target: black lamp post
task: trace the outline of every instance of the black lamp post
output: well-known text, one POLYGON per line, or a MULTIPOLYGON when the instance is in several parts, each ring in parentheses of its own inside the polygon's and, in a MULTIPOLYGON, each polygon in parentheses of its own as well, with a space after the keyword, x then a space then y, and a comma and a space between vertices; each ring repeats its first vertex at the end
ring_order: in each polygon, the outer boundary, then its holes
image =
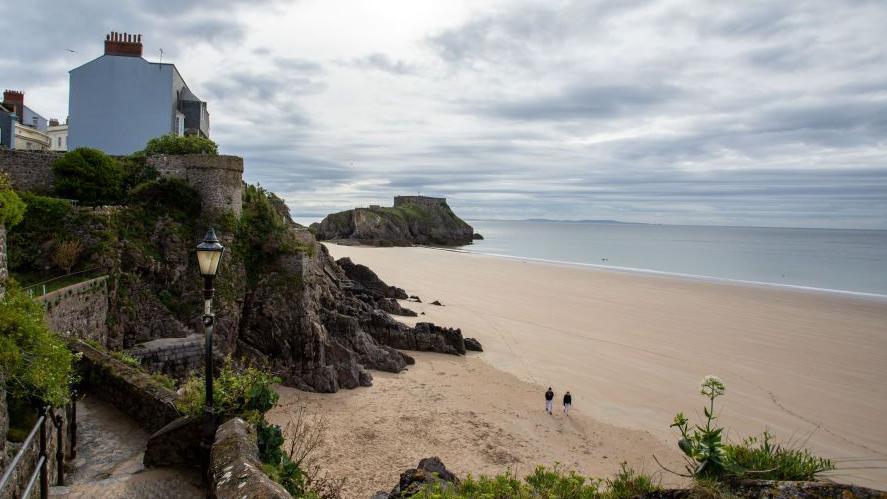
POLYGON ((212 341, 214 322, 214 315, 212 311, 212 300, 214 292, 213 279, 217 272, 224 248, 220 243, 213 229, 209 228, 203 240, 197 247, 197 257, 200 271, 204 278, 204 307, 203 322, 205 329, 205 395, 204 418, 204 432, 202 445, 204 453, 203 458, 204 477, 209 479, 209 465, 210 451, 214 440, 215 428, 215 419, 213 409, 213 350, 212 341))

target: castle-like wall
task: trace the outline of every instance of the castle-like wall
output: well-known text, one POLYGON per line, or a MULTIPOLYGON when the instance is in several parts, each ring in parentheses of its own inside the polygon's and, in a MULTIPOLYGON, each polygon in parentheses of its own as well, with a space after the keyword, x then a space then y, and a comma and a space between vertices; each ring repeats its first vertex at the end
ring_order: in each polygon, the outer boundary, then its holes
POLYGON ((153 372, 161 372, 177 379, 184 379, 194 371, 200 372, 204 364, 204 336, 200 334, 196 334, 183 338, 162 338, 141 344, 129 349, 127 353, 140 360, 141 367, 153 372))
POLYGON ((6 232, 5 225, 0 224, 0 299, 4 298, 6 287, 6 283, 8 279, 7 248, 6 245, 6 232))
MULTIPOLYGON (((198 191, 201 196, 204 208, 218 212, 231 211, 239 217, 241 210, 243 159, 235 156, 197 155, 158 155, 147 158, 147 163, 156 169, 161 175, 181 178, 198 191)), ((64 153, 60 152, 44 152, 0 149, 0 171, 7 174, 14 189, 42 193, 51 191, 53 186, 52 163, 64 153)))
POLYGON ((417 196, 394 196, 394 207, 397 207, 410 205, 415 206, 435 207, 447 204, 446 203, 446 198, 439 197, 417 196))
POLYGON ((213 155, 177 155, 173 156, 157 155, 148 158, 148 165, 153 167, 162 175, 181 178, 199 192, 203 201, 204 209, 218 212, 231 211, 238 217, 241 213, 242 207, 241 203, 242 189, 243 159, 235 156, 213 155))
POLYGON ((0 171, 7 175, 12 186, 18 190, 29 191, 41 193, 51 191, 53 184, 52 163, 64 153, 53 151, 39 151, 13 150, 0 148, 0 171))
POLYGON ((93 340, 105 346, 108 333, 107 323, 108 305, 109 299, 108 295, 107 276, 103 276, 56 290, 34 299, 44 304, 45 311, 44 316, 46 322, 53 330, 70 337, 93 340))

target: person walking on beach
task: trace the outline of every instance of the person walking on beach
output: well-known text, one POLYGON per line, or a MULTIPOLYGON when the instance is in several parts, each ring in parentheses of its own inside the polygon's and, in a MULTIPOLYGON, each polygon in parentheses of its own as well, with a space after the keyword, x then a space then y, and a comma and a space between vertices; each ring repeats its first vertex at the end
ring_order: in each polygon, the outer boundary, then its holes
POLYGON ((564 396, 563 398, 564 414, 567 415, 570 408, 571 407, 572 399, 571 395, 569 391, 567 391, 564 396))
POLYGON ((551 415, 552 413, 554 393, 550 386, 545 393, 545 399, 546 411, 551 415))

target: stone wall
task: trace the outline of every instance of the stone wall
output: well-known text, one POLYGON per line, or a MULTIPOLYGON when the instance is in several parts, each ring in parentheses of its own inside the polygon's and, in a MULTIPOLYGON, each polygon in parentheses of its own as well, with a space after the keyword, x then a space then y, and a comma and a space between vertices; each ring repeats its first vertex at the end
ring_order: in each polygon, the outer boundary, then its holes
POLYGON ((425 196, 394 196, 394 207, 413 205, 413 206, 436 207, 446 204, 446 198, 431 197, 425 196))
POLYGON ((210 469, 214 497, 218 499, 242 499, 247 491, 250 498, 272 499, 285 499, 293 497, 282 486, 269 478, 261 469, 261 462, 258 456, 258 450, 255 429, 240 418, 233 418, 218 427, 212 449, 210 469))
POLYGON ((239 216, 241 212, 242 178, 243 170, 243 159, 235 156, 213 155, 178 155, 174 156, 158 155, 148 157, 148 165, 152 166, 162 175, 181 178, 185 180, 200 193, 205 209, 218 212, 230 211, 239 216))
MULTIPOLYGON (((180 178, 185 180, 200 193, 204 207, 218 212, 231 211, 240 216, 241 206, 243 159, 235 156, 213 155, 157 155, 148 158, 147 163, 156 169, 162 175, 180 178)), ((0 149, 0 172, 6 172, 14 189, 43 193, 51 191, 53 184, 52 163, 64 153, 60 152, 45 152, 0 149)))
POLYGON ((103 276, 57 290, 37 298, 36 301, 43 303, 45 310, 45 320, 51 329, 70 337, 93 340, 103 345, 107 344, 108 329, 106 324, 108 311, 108 293, 107 276, 103 276))
MULTIPOLYGON (((54 414, 61 417, 62 443, 62 450, 66 457, 70 455, 70 433, 68 425, 69 415, 67 409, 61 408, 49 413, 44 429, 46 438, 48 462, 47 468, 50 487, 56 484, 58 474, 56 454, 59 442, 57 429, 53 422, 54 414)), ((32 473, 35 469, 39 454, 39 433, 35 435, 34 440, 14 470, 8 486, 0 494, 0 499, 13 499, 21 497, 21 493, 25 488, 32 473)), ((38 497, 40 485, 39 476, 32 497, 38 497)), ((12 456, 7 461, 12 462, 12 456)), ((16 452, 19 447, 15 447, 16 452)))
POLYGON ((61 156, 63 152, 15 150, 0 148, 0 171, 7 174, 11 184, 15 189, 42 193, 51 191, 53 184, 52 163, 61 156))
POLYGON ((161 338, 137 345, 126 352, 139 359, 142 367, 153 372, 161 372, 177 379, 185 379, 192 371, 202 372, 204 364, 204 336, 200 334, 196 334, 183 338, 161 338))
POLYGON ((163 427, 180 416, 175 404, 177 394, 156 381, 146 372, 127 365, 114 358, 106 352, 97 349, 80 340, 71 339, 68 346, 75 352, 83 353, 78 366, 82 380, 82 388, 113 405, 128 415, 149 431, 153 432, 163 427))

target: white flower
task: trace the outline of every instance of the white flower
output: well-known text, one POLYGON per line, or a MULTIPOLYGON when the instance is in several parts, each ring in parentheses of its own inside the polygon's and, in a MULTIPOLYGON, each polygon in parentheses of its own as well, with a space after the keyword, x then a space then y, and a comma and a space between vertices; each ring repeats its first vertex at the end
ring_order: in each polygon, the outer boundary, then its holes
POLYGON ((723 395, 725 391, 725 386, 723 382, 719 377, 713 375, 709 375, 704 377, 701 384, 700 390, 703 395, 710 397, 723 395))

